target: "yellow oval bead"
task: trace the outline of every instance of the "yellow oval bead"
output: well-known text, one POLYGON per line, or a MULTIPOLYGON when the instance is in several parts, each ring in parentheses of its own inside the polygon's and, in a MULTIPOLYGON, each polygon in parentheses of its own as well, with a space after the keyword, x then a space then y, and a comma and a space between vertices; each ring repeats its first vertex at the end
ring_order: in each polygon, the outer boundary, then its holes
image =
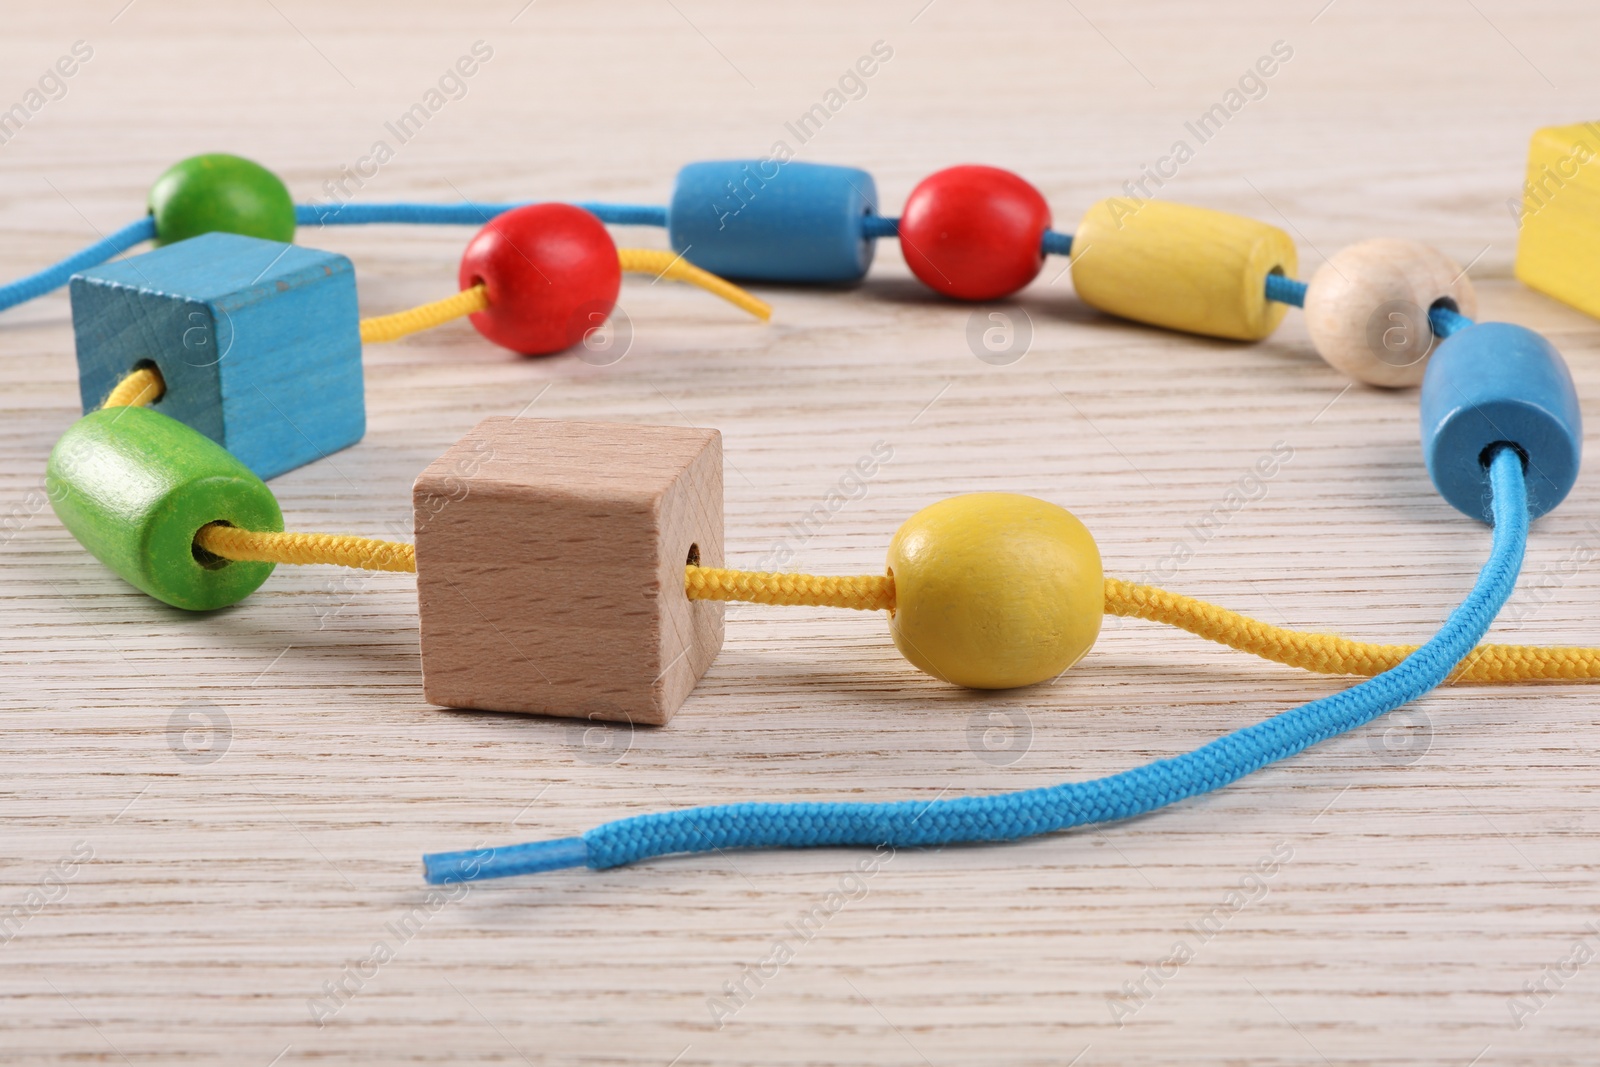
POLYGON ((1283 319, 1287 305, 1265 299, 1265 278, 1274 271, 1295 277, 1298 259, 1292 239, 1281 229, 1252 219, 1198 207, 1151 200, 1141 202, 1116 197, 1093 205, 1081 220, 1072 240, 1071 269, 1076 294, 1087 304, 1114 315, 1172 329, 1235 340, 1259 340, 1269 335, 1283 319))
POLYGON ((1053 679, 1077 662, 1096 641, 1104 611, 1103 571, 1097 547, 1087 528, 1066 509, 1036 498, 1010 493, 977 493, 950 498, 918 511, 899 528, 888 548, 888 569, 894 579, 896 607, 891 614, 891 633, 900 652, 918 669, 958 685, 983 689, 1011 688, 1053 679))

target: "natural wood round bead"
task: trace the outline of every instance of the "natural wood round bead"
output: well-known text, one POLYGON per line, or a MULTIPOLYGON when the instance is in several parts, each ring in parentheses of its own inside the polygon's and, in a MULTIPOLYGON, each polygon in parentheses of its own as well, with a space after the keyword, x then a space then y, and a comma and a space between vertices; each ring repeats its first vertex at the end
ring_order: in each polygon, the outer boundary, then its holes
POLYGON ((1359 381, 1383 387, 1408 387, 1420 384, 1435 339, 1428 321, 1428 309, 1442 298, 1453 300, 1456 310, 1470 318, 1476 315, 1476 298, 1469 278, 1453 260, 1431 247, 1407 240, 1373 239, 1343 248, 1318 270, 1308 285, 1304 308, 1308 330, 1318 353, 1330 364, 1359 381))

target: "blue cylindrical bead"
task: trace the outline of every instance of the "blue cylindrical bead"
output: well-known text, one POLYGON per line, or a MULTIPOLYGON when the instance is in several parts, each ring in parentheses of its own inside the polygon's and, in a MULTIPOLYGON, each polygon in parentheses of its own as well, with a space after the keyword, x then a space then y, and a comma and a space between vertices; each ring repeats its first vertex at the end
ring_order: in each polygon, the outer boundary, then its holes
POLYGON ((670 206, 668 226, 671 247, 697 266, 723 277, 793 283, 845 283, 857 281, 868 272, 876 242, 863 232, 862 218, 877 212, 877 193, 871 174, 857 168, 759 159, 691 163, 678 173, 670 206))
POLYGON ((1465 328, 1447 338, 1432 355, 1423 380, 1420 401, 1422 447, 1429 474, 1438 491, 1454 507, 1473 518, 1491 522, 1487 464, 1490 445, 1513 444, 1523 455, 1531 516, 1536 518, 1560 504, 1572 487, 1579 471, 1582 439, 1581 416, 1575 387, 1565 362, 1551 343, 1534 331, 1507 323, 1484 323, 1465 328))

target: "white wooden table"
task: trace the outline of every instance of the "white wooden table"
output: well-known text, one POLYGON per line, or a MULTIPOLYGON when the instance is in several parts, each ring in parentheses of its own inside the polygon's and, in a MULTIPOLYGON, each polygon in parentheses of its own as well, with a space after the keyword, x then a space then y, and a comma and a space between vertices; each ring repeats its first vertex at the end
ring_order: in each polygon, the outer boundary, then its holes
MULTIPOLYGON (((0 1062, 734 1064, 1595 1063, 1600 1021, 1600 955, 1600 725, 1594 688, 1454 688, 1222 791, 1130 823, 1000 847, 898 853, 802 942, 788 925, 826 903, 864 854, 841 850, 697 857, 488 883, 432 905, 417 864, 422 851, 568 835, 620 814, 755 798, 930 798, 1095 776, 1168 755, 1341 686, 1143 624, 1110 624, 1095 651, 1056 685, 992 695, 950 690, 908 668, 876 615, 736 607, 722 656, 669 728, 589 733, 565 721, 437 710, 421 702, 412 578, 285 567, 239 608, 203 617, 171 611, 116 580, 65 533, 38 494, 49 446, 78 413, 67 300, 60 294, 0 315, 0 828, 0 1062), (781 939, 794 955, 756 988, 744 972, 770 956, 781 939)), ((589 198, 661 203, 681 163, 795 147, 799 158, 870 168, 889 212, 933 169, 967 160, 1012 167, 1040 186, 1069 231, 1085 206, 1137 179, 1278 40, 1294 54, 1159 193, 1283 224, 1300 244, 1304 276, 1342 244, 1377 234, 1429 240, 1472 268, 1484 314, 1545 330, 1565 353, 1586 399, 1600 392, 1600 325, 1515 284, 1510 214, 1533 128, 1596 117, 1595 10, 1579 0, 1187 4, 900 2, 766 6, 687 0, 600 5, 508 0, 450 5, 101 1, 8 8, 0 36, 1 108, 81 39, 94 53, 0 150, 0 277, 36 269, 135 217, 156 173, 196 151, 232 150, 272 165, 303 201, 353 166, 476 40, 494 55, 374 176, 347 187, 357 199, 589 198), (880 40, 894 55, 802 146, 786 128, 880 40)), ((422 467, 486 414, 716 425, 725 433, 730 561, 752 567, 783 543, 801 569, 875 571, 896 525, 930 500, 983 487, 1034 493, 1070 506, 1096 533, 1110 574, 1162 582, 1279 623, 1376 639, 1422 639, 1466 591, 1489 539, 1432 492, 1418 454, 1414 394, 1351 388, 1313 355, 1297 313, 1260 346, 1206 342, 1103 319, 1076 302, 1059 259, 1013 305, 1032 325, 1026 356, 1006 366, 980 361, 966 340, 974 309, 934 299, 884 241, 868 283, 849 292, 760 289, 777 311, 766 328, 692 289, 629 279, 621 297, 635 336, 616 365, 510 356, 460 324, 366 353, 370 431, 360 445, 273 483, 293 527, 387 535, 409 528, 409 483, 422 467), (1207 540, 1192 528, 1279 441, 1293 458, 1207 540), (875 444, 893 451, 866 489, 808 531, 795 526, 875 444)), ((1501 641, 1595 643, 1600 485, 1590 468, 1562 509, 1535 524, 1523 587, 1494 631, 1501 641)), ((466 231, 386 227, 302 235, 356 260, 365 314, 393 310, 448 293, 466 231)), ((622 242, 660 246, 660 231, 624 230, 622 242)))

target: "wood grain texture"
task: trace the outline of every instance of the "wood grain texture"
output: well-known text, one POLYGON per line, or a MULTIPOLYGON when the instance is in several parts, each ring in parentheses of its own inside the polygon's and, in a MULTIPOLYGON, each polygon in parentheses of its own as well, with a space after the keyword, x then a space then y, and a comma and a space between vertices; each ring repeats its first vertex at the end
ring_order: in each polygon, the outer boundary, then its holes
POLYGON ((684 591, 684 564, 723 565, 723 478, 721 440, 716 430, 492 416, 481 422, 420 474, 413 489, 423 691, 427 700, 444 706, 656 725, 668 722, 723 647, 723 604, 689 600, 684 591))
POLYGON ((155 364, 166 391, 150 406, 221 443, 261 478, 270 479, 358 442, 366 429, 356 281, 352 264, 345 256, 237 234, 216 231, 84 271, 69 285, 83 409, 92 411, 136 365, 155 364))
POLYGON ((1316 350, 1329 364, 1362 383, 1390 388, 1420 386, 1434 339, 1427 311, 1440 300, 1449 300, 1454 310, 1467 317, 1477 319, 1477 299, 1470 279, 1461 266, 1436 249, 1419 243, 1389 238, 1374 238, 1342 248, 1316 270, 1307 287, 1304 310, 1306 329, 1316 350))
MULTIPOLYGON (((666 729, 435 709, 421 693, 413 578, 285 566, 238 608, 203 619, 165 608, 113 578, 56 523, 40 488, 48 449, 79 411, 67 300, 59 294, 0 317, 0 992, 0 1058, 12 1063, 265 1064, 992 1065, 1131 1064, 1590 1064, 1600 1043, 1600 962, 1564 965, 1600 918, 1600 689, 1575 685, 1444 689, 1401 714, 1151 818, 1013 845, 894 855, 719 1030, 710 1009, 865 857, 842 851, 713 855, 484 885, 437 907, 420 880, 421 852, 568 835, 610 818, 701 803, 765 799, 924 799, 1089 778, 1184 750, 1345 684, 1258 662, 1148 623, 1109 620, 1094 650, 1055 685, 992 695, 950 689, 904 664, 878 615, 731 606, 724 651, 666 729)), ((1137 177, 1281 38, 1295 54, 1160 195, 1272 222, 1295 237, 1307 275, 1342 246, 1378 234, 1423 241, 1471 268, 1483 315, 1540 329, 1565 352, 1587 407, 1600 385, 1600 324, 1511 280, 1516 197, 1532 129, 1592 117, 1594 5, 1576 0, 1190 4, 728 3, 237 4, 117 3, 12 5, 0 43, 0 103, 10 106, 80 38, 95 54, 0 152, 0 276, 18 277, 137 217, 154 176, 191 152, 228 149, 269 162, 306 201, 388 139, 396 154, 351 194, 366 200, 561 197, 663 203, 683 162, 763 154, 783 137, 806 159, 865 167, 890 211, 931 171, 968 160, 1014 168, 1039 186, 1064 224, 1137 177), (894 54, 805 146, 785 130, 882 39, 894 54), (404 145, 385 130, 482 39, 494 53, 404 145)), ((1028 492, 1067 506, 1095 533, 1109 575, 1157 582, 1275 622, 1374 640, 1421 640, 1468 589, 1489 538, 1435 495, 1419 459, 1416 394, 1355 387, 1315 355, 1297 312, 1267 341, 1249 346, 1165 333, 1099 315, 1074 298, 1060 258, 1004 309, 958 307, 929 295, 884 242, 864 285, 848 291, 760 288, 776 310, 768 327, 685 288, 625 279, 628 354, 612 365, 510 356, 461 323, 365 353, 370 429, 361 444, 273 481, 293 527, 405 538, 415 476, 486 415, 697 425, 724 433, 729 565, 867 574, 907 515, 953 492, 1028 492), (974 310, 1031 324, 1024 355, 1005 365, 975 357, 974 310), (862 488, 845 476, 882 441, 889 454, 862 488)), ((1533 525, 1526 576, 1492 637, 1542 643, 1600 643, 1600 484, 1591 465, 1564 506, 1533 525)), ((302 232, 302 242, 352 257, 365 315, 437 299, 470 233, 387 227, 302 232)), ((663 246, 661 232, 637 230, 618 243, 663 246)))

